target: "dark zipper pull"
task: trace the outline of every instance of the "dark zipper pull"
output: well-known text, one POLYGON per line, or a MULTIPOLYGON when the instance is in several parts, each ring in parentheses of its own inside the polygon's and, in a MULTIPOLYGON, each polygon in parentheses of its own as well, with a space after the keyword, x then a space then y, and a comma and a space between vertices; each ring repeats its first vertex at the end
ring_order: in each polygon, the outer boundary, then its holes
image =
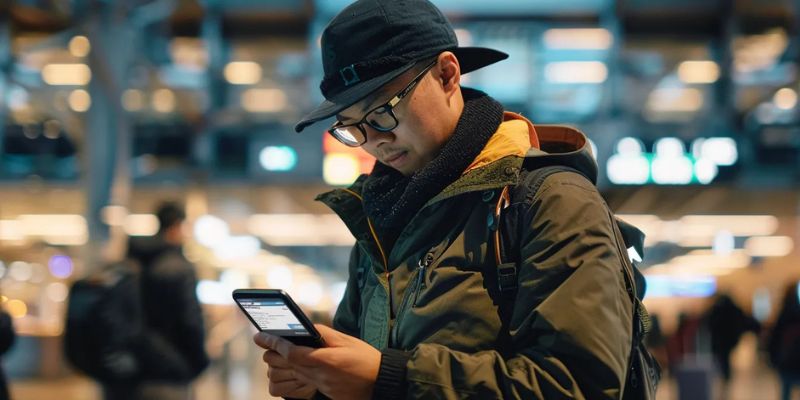
POLYGON ((434 259, 433 253, 428 252, 424 258, 419 261, 419 266, 417 278, 417 282, 415 288, 414 301, 413 299, 412 308, 416 308, 419 294, 424 284, 425 280, 425 272, 426 268, 430 266, 434 259))

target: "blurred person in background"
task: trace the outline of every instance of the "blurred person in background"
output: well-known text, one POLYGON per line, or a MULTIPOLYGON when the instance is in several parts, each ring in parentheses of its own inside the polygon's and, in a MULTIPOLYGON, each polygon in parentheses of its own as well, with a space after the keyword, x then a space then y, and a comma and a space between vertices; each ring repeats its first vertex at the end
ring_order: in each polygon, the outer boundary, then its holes
POLYGON ((751 316, 746 314, 733 300, 728 294, 718 293, 706 315, 706 320, 710 337, 711 350, 717 367, 721 373, 725 384, 729 383, 731 376, 731 354, 744 333, 749 332, 759 333, 761 325, 751 316))
POLYGON ((645 344, 661 366, 667 366, 669 361, 667 351, 667 338, 662 329, 660 319, 657 314, 650 315, 651 321, 651 327, 649 332, 645 338, 645 344))
POLYGON ((325 28, 321 43, 325 76, 320 87, 327 101, 296 125, 296 131, 335 115, 338 121, 327 131, 344 144, 362 148, 378 160, 372 172, 359 178, 351 188, 336 190, 317 197, 339 214, 359 242, 353 248, 346 291, 330 327, 318 325, 327 347, 316 349, 293 345, 285 339, 259 332, 253 340, 264 349, 271 395, 306 398, 322 395, 336 399, 463 398, 621 398, 629 367, 633 330, 633 304, 625 282, 632 270, 606 205, 593 184, 597 171, 584 134, 568 127, 539 131, 524 117, 507 111, 488 94, 461 86, 461 75, 508 57, 492 49, 459 47, 452 26, 435 6, 425 0, 359 0, 347 7, 325 28), (504 241, 517 246, 519 273, 512 272, 517 291, 507 319, 498 313, 498 265, 488 247, 498 220, 495 211, 507 185, 518 185, 525 196, 511 196, 504 241), (523 161, 548 163, 555 157, 573 168, 547 176, 539 182, 524 179, 523 161))
POLYGON ((787 400, 791 398, 791 392, 793 388, 800 385, 800 302, 797 281, 786 288, 781 309, 768 337, 768 350, 771 363, 778 371, 782 386, 782 399, 787 400))
POLYGON ((678 315, 677 327, 673 333, 667 337, 667 351, 668 361, 667 365, 670 372, 674 372, 678 366, 688 354, 693 354, 696 350, 697 339, 700 323, 700 318, 694 317, 687 312, 681 311, 678 315))
POLYGON ((128 258, 137 261, 141 268, 141 293, 144 321, 141 348, 138 355, 142 371, 139 380, 130 386, 105 388, 105 399, 110 400, 134 399, 139 400, 183 400, 191 398, 190 383, 210 364, 205 348, 205 333, 202 311, 196 295, 197 278, 194 265, 186 259, 183 253, 185 212, 178 203, 168 202, 159 206, 156 213, 160 226, 158 234, 153 237, 134 237, 129 241, 128 258))
MULTIPOLYGON (((11 316, 5 310, 0 310, 0 355, 4 354, 11 348, 15 341, 16 337, 11 316)), ((1 364, 0 366, 0 400, 6 400, 10 399, 8 383, 1 364)))

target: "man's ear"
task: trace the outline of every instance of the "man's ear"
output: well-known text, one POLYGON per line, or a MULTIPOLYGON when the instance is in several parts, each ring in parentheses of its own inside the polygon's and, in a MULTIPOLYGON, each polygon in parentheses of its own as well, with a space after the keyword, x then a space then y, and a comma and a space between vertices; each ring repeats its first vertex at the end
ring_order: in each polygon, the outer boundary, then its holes
POLYGON ((461 74, 460 69, 460 65, 454 53, 448 51, 439 55, 437 67, 438 77, 443 90, 447 93, 448 97, 456 92, 460 86, 460 78, 461 74))

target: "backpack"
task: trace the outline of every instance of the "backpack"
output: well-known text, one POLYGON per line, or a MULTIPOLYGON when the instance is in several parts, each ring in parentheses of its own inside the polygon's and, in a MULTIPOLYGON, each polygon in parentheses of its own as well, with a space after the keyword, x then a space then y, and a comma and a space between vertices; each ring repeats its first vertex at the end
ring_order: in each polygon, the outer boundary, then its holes
MULTIPOLYGON (((489 290, 490 294, 495 293, 500 296, 498 303, 501 320, 506 328, 510 319, 518 283, 517 265, 518 261, 514 256, 519 254, 518 244, 513 241, 505 242, 511 246, 503 245, 509 232, 502 232, 500 225, 504 227, 509 223, 502 223, 502 210, 516 199, 524 199, 527 193, 536 193, 547 177, 558 172, 571 172, 586 176, 575 169, 560 165, 536 166, 530 170, 523 167, 520 183, 512 189, 507 185, 499 197, 494 209, 494 225, 489 227, 492 230, 496 262, 496 292, 489 290)), ((656 389, 661 374, 660 367, 645 346, 644 339, 651 327, 649 316, 642 302, 645 290, 645 281, 643 276, 631 260, 630 267, 623 265, 625 284, 633 305, 633 325, 632 346, 628 363, 628 372, 622 398, 623 400, 634 399, 650 400, 655 398, 656 389)), ((615 233, 618 239, 622 239, 626 249, 634 248, 642 256, 644 234, 636 228, 615 217, 615 233)))
POLYGON ((139 276, 136 266, 127 261, 107 266, 98 273, 74 282, 69 291, 64 342, 64 351, 69 362, 80 371, 93 378, 102 382, 121 382, 135 380, 139 370, 136 354, 136 345, 142 329, 142 313, 139 276))
POLYGON ((773 356, 773 363, 779 371, 800 371, 800 323, 796 322, 784 326, 779 336, 777 352, 773 356))

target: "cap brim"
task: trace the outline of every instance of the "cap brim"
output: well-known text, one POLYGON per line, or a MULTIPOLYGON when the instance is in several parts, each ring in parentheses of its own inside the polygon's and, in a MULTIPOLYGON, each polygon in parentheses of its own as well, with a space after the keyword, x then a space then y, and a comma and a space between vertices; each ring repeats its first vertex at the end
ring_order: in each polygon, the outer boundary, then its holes
POLYGON ((360 83, 322 102, 317 108, 307 115, 299 122, 295 125, 295 131, 300 132, 307 126, 332 116, 360 101, 386 84, 410 69, 417 63, 412 62, 399 68, 387 73, 360 83))
MULTIPOLYGON (((344 91, 333 97, 324 101, 294 126, 295 131, 300 132, 308 126, 317 122, 328 118, 340 112, 365 98, 378 89, 410 69, 415 65, 415 61, 385 74, 360 83, 353 87, 344 91)), ((462 75, 478 69, 508 58, 508 54, 493 49, 476 47, 460 47, 449 50, 455 54, 459 61, 462 75)))
POLYGON ((492 49, 479 47, 460 47, 450 50, 455 54, 459 61, 461 73, 465 74, 484 67, 509 58, 508 54, 503 52, 492 49))

